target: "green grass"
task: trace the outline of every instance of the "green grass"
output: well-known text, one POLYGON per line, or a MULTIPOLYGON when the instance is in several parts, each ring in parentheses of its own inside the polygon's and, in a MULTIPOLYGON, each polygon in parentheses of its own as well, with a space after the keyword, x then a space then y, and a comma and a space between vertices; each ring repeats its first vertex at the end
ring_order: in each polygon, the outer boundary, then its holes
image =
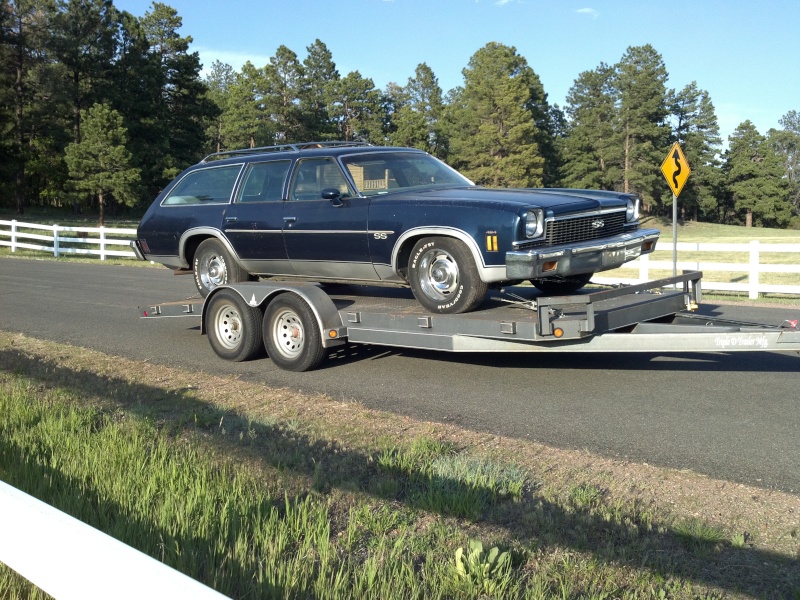
MULTIPOLYGON (((719 524, 665 511, 620 492, 630 484, 586 479, 576 471, 556 473, 552 466, 517 462, 480 449, 462 436, 460 441, 432 433, 399 435, 396 420, 352 410, 340 423, 330 414, 314 417, 323 407, 317 399, 283 412, 249 412, 240 407, 242 398, 254 398, 259 406, 285 405, 285 393, 248 384, 240 390, 234 380, 215 381, 206 374, 184 374, 179 382, 165 369, 56 345, 50 352, 16 338, 11 345, 0 336, 0 478, 235 598, 639 598, 752 597, 776 590, 792 593, 792 578, 800 578, 800 564, 784 554, 750 548, 719 524), (221 401, 224 392, 241 409, 235 411, 210 402, 209 396, 221 401)), ((39 597, 34 587, 0 566, 0 599, 39 597)))

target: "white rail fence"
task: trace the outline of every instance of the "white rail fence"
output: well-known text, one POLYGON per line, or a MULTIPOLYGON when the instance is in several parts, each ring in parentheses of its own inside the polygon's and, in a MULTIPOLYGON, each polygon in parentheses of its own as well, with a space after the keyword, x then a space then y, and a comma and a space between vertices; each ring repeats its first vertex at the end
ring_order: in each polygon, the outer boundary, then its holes
POLYGON ((227 597, 139 551, 5 483, 0 482, 0 561, 58 600, 134 600, 167 598, 171 600, 226 600, 227 597))
MULTIPOLYGON (((777 293, 795 295, 800 295, 800 261, 795 264, 766 264, 761 262, 762 255, 769 253, 785 253, 796 254, 800 253, 800 244, 780 244, 762 243, 757 240, 742 244, 677 242, 678 257, 677 271, 688 270, 702 271, 705 275, 701 285, 704 290, 737 291, 747 292, 750 299, 757 299, 761 293, 777 293), (704 253, 746 253, 749 257, 748 262, 707 262, 688 260, 681 260, 681 253, 704 253), (760 282, 763 273, 781 273, 798 274, 794 279, 798 284, 770 284, 760 282), (741 273, 740 278, 747 281, 729 282, 713 281, 712 272, 741 273)), ((601 273, 591 279, 596 283, 640 283, 655 278, 650 272, 656 270, 672 272, 673 265, 671 260, 653 260, 649 254, 627 264, 622 268, 639 270, 639 278, 629 279, 605 276, 601 273)), ((667 251, 672 252, 673 246, 671 242, 659 241, 657 248, 659 252, 667 251)))
MULTIPOLYGON (((678 242, 678 270, 698 270, 707 273, 718 272, 741 273, 740 278, 747 281, 726 282, 714 281, 707 275, 703 282, 703 290, 746 291, 751 299, 756 299, 761 293, 776 293, 800 295, 800 260, 795 264, 766 264, 761 262, 762 254, 781 253, 800 254, 800 244, 767 244, 756 240, 743 244, 678 242), (746 253, 749 257, 748 262, 709 262, 681 260, 681 253, 700 253, 704 252, 725 253, 746 253), (760 282, 763 273, 784 273, 797 274, 797 284, 770 284, 760 282)), ((68 227, 56 225, 46 225, 0 220, 0 246, 10 247, 12 252, 23 249, 47 252, 57 257, 63 254, 71 254, 97 256, 102 260, 112 257, 135 257, 129 246, 130 241, 135 238, 136 230, 131 228, 79 227, 68 227)), ((672 261, 653 260, 649 254, 625 265, 626 269, 639 269, 639 278, 623 278, 601 274, 592 278, 595 283, 638 283, 652 279, 651 271, 672 271, 672 261)), ((672 251, 672 242, 659 241, 658 252, 672 251)))
POLYGON ((112 257, 136 257, 130 249, 130 241, 135 238, 136 229, 130 228, 86 227, 69 227, 57 225, 44 225, 4 220, 0 220, 0 246, 10 247, 12 252, 23 249, 47 252, 56 257, 67 254, 97 256, 102 260, 112 257), (124 246, 125 250, 117 249, 124 246))

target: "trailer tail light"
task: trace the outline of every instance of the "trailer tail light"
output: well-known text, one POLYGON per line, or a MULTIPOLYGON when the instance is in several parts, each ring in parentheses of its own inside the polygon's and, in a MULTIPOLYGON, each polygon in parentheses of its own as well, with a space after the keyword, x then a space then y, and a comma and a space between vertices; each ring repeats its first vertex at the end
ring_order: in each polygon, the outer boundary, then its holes
POLYGON ((557 328, 554 328, 553 333, 554 337, 559 338, 563 337, 564 333, 564 330, 559 327, 555 327, 557 328))

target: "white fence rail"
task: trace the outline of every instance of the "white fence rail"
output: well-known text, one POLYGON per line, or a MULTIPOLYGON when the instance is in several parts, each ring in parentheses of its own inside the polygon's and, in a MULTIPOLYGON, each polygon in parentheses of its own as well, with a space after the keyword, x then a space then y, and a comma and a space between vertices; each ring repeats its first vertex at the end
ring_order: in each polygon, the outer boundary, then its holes
POLYGON ((48 252, 56 257, 67 254, 97 256, 102 260, 112 257, 136 257, 130 249, 130 241, 136 237, 136 229, 130 228, 86 227, 69 227, 57 225, 43 225, 15 221, 0 220, 0 246, 10 247, 12 252, 22 249, 48 252), (117 249, 121 247, 127 248, 125 250, 117 249))
MULTIPOLYGON (((800 264, 765 264, 761 262, 762 255, 768 253, 800 253, 800 244, 767 244, 756 240, 743 244, 677 242, 678 259, 677 271, 688 270, 701 271, 705 274, 714 272, 739 273, 748 281, 734 282, 713 281, 709 276, 704 277, 702 284, 703 290, 740 291, 747 292, 750 299, 757 299, 760 293, 780 293, 800 296, 800 264), (697 253, 707 252, 722 253, 745 253, 750 257, 747 263, 722 262, 706 262, 690 260, 681 260, 681 253, 697 253), (797 274, 797 285, 789 284, 772 284, 762 283, 760 275, 764 273, 784 273, 797 274)), ((672 271, 673 265, 672 261, 652 260, 650 255, 644 255, 635 261, 625 264, 624 269, 639 268, 639 278, 627 279, 599 274, 591 280, 596 283, 639 283, 652 279, 651 270, 672 271)), ((657 251, 672 251, 673 243, 659 241, 657 251)))
MULTIPOLYGON (((779 293, 800 295, 800 264, 761 264, 761 255, 768 253, 800 253, 800 244, 768 244, 757 241, 744 244, 678 242, 678 270, 699 270, 705 273, 718 272, 739 272, 748 281, 738 282, 725 282, 713 281, 708 277, 703 280, 703 290, 746 291, 751 299, 756 299, 762 293, 779 293), (747 263, 690 261, 681 259, 681 253, 699 253, 703 252, 726 253, 745 253, 750 257, 747 263), (798 274, 797 284, 769 284, 760 282, 762 273, 785 273, 798 274)), ((92 255, 104 260, 109 257, 135 257, 134 253, 128 249, 130 241, 135 238, 136 230, 131 228, 69 227, 0 220, 0 246, 10 247, 13 253, 20 248, 47 252, 57 257, 63 254, 92 255)), ((623 278, 602 273, 592 279, 597 283, 637 283, 647 281, 654 277, 649 273, 656 270, 672 272, 672 261, 654 261, 649 254, 625 265, 626 269, 639 269, 639 278, 623 278)), ((672 243, 661 241, 658 245, 658 251, 672 251, 672 243)))
POLYGON ((5 483, 0 482, 0 561, 58 600, 133 600, 167 598, 171 600, 225 600, 227 597, 139 551, 5 483))

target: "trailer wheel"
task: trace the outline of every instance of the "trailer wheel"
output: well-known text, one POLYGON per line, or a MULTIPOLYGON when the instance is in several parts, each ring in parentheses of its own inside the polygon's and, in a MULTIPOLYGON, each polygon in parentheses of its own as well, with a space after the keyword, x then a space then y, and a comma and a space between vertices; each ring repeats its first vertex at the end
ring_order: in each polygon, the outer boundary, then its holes
POLYGON ((326 356, 326 352, 322 344, 321 332, 316 317, 307 303, 294 293, 282 293, 270 302, 264 314, 262 329, 263 338, 269 357, 282 369, 299 372, 312 370, 318 367, 326 356))
POLYGON ((487 294, 488 285, 481 279, 471 254, 463 242, 452 238, 442 237, 428 237, 418 241, 412 249, 408 266, 409 282, 415 297, 424 308, 436 313, 454 314, 468 312, 481 304, 487 294))
POLYGON ((248 305, 239 294, 231 290, 220 290, 209 300, 206 312, 206 328, 210 344, 215 353, 222 358, 230 361, 239 362, 254 359, 262 348, 262 341, 260 324, 261 312, 259 308, 248 305))
POLYGON ((594 274, 592 273, 574 275, 562 278, 550 278, 534 279, 530 281, 537 289, 546 294, 559 295, 566 295, 578 291, 588 284, 594 274))
POLYGON ((206 297, 212 289, 224 284, 245 281, 249 279, 249 275, 235 260, 219 240, 213 238, 209 238, 200 243, 194 255, 193 266, 195 284, 202 297, 206 297))

